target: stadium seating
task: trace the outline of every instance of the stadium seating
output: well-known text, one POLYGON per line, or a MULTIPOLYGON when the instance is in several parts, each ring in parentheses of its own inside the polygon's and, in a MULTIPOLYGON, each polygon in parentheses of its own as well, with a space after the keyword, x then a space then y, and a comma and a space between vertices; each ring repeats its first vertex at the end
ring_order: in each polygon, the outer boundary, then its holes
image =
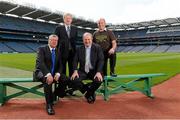
POLYGON ((19 18, 12 17, 3 15, 0 15, 0 28, 2 29, 6 29, 20 31, 35 32, 47 33, 51 33, 53 32, 56 25, 47 23, 40 22, 33 20, 27 20, 19 18))
POLYGON ((151 52, 165 52, 171 47, 168 45, 162 45, 157 47, 151 52))
POLYGON ((127 46, 120 52, 127 52, 134 48, 134 46, 127 46))
POLYGON ((31 49, 35 52, 37 51, 37 48, 45 44, 46 43, 42 44, 44 43, 39 43, 27 42, 22 43, 27 47, 31 49))
POLYGON ((151 52, 158 46, 152 45, 148 46, 146 46, 139 52, 151 52))
POLYGON ((5 52, 13 52, 13 49, 11 49, 1 42, 0 43, 0 53, 5 52))
POLYGON ((180 52, 180 45, 174 45, 170 47, 167 51, 168 52, 180 52))
MULTIPOLYGON (((52 24, 45 22, 40 22, 35 20, 31 20, 25 19, 18 17, 14 17, 8 16, 1 14, 0 17, 0 52, 35 52, 39 46, 44 45, 42 44, 47 44, 47 39, 49 35, 49 34, 53 33, 57 25, 58 24, 52 24)), ((117 38, 118 44, 117 52, 180 52, 179 46, 180 40, 180 31, 179 31, 175 29, 179 29, 179 27, 173 26, 172 27, 156 28, 150 28, 131 30, 118 31, 114 31, 115 34, 117 38), (172 32, 167 30, 170 30, 175 30, 172 32)), ((82 28, 78 28, 78 39, 76 42, 77 46, 83 45, 82 36, 84 32, 88 32, 92 33, 95 31, 82 28)))
POLYGON ((137 52, 141 51, 144 47, 145 46, 136 46, 134 47, 130 50, 127 52, 137 52))
POLYGON ((12 49, 16 52, 21 52, 19 53, 26 52, 26 53, 35 52, 33 50, 27 47, 23 44, 18 42, 5 42, 5 43, 8 47, 12 49))

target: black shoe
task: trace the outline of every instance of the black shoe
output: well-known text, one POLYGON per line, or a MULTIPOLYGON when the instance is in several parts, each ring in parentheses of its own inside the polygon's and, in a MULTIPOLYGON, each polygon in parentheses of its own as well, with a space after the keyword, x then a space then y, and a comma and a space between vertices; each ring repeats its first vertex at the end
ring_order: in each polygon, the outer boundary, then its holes
POLYGON ((94 93, 92 96, 94 103, 96 99, 96 94, 94 93))
POLYGON ((113 77, 117 77, 117 74, 113 73, 115 72, 110 72, 110 75, 113 77))
POLYGON ((66 95, 75 96, 76 96, 76 94, 72 93, 76 90, 72 89, 70 89, 66 91, 66 95))
POLYGON ((92 95, 88 95, 88 93, 86 93, 85 96, 86 99, 89 104, 93 104, 95 102, 95 98, 94 94, 92 95))
POLYGON ((49 116, 50 115, 54 115, 55 113, 55 112, 51 104, 47 104, 46 109, 46 110, 49 116))

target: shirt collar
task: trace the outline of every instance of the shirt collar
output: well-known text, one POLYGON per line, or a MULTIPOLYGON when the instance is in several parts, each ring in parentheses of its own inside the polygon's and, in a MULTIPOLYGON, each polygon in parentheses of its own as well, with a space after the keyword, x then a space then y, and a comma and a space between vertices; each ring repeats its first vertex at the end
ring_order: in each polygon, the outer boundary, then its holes
POLYGON ((87 47, 85 45, 85 48, 90 49, 92 45, 91 45, 87 47))
MULTIPOLYGON (((53 48, 51 47, 49 46, 51 45, 48 45, 51 52, 53 48)), ((54 49, 55 49, 55 48, 54 47, 54 49)))
POLYGON ((68 25, 64 24, 66 29, 66 31, 68 26, 71 27, 71 25, 68 25))
MULTIPOLYGON (((106 29, 105 27, 103 31, 107 31, 107 27, 106 29)), ((99 29, 99 31, 100 31, 100 30, 99 29)))

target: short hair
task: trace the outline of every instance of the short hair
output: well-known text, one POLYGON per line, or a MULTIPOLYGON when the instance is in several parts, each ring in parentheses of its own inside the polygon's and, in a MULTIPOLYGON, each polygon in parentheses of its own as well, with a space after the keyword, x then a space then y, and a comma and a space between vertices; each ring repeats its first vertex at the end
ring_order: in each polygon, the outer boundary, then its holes
POLYGON ((103 20, 105 23, 106 25, 106 22, 104 18, 100 18, 97 22, 98 25, 100 21, 103 20))
POLYGON ((93 37, 91 33, 87 32, 86 31, 83 35, 83 40, 85 36, 90 36, 93 40, 93 37))
POLYGON ((51 38, 57 38, 58 40, 58 36, 54 34, 50 34, 52 35, 49 35, 48 40, 51 38))
POLYGON ((72 14, 68 13, 64 13, 63 18, 64 20, 66 16, 71 16, 71 19, 73 17, 72 14))
POLYGON ((57 38, 58 40, 58 36, 54 34, 50 34, 52 35, 49 35, 48 40, 48 45, 50 40, 52 38, 57 38))

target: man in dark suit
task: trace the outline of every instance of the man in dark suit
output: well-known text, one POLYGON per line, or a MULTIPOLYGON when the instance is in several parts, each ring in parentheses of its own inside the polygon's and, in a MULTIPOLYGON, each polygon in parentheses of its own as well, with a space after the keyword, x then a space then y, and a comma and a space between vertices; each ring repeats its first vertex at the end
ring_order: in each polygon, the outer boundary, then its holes
POLYGON ((58 43, 58 36, 56 35, 50 35, 48 41, 48 45, 44 46, 38 48, 37 54, 36 65, 36 71, 38 71, 36 78, 40 80, 43 84, 45 96, 46 102, 46 110, 49 115, 54 115, 55 113, 53 106, 54 95, 52 91, 52 86, 53 82, 57 82, 58 84, 59 92, 63 95, 65 94, 65 90, 67 85, 67 80, 65 75, 61 74, 62 68, 61 59, 60 61, 61 55, 59 52, 59 48, 58 50, 56 47, 58 43))
POLYGON ((73 64, 72 57, 73 59, 75 54, 76 48, 76 46, 77 36, 78 38, 77 33, 77 29, 76 27, 71 25, 72 21, 72 15, 68 13, 65 13, 63 17, 64 21, 64 25, 60 25, 56 27, 55 33, 59 38, 59 40, 58 47, 61 48, 62 58, 62 62, 63 66, 62 70, 63 74, 67 75, 66 74, 66 65, 68 61, 69 75, 70 76, 71 76, 73 72, 73 64))
POLYGON ((104 62, 104 58, 102 50, 100 46, 94 43, 92 43, 92 34, 90 33, 84 33, 83 36, 83 41, 84 45, 78 48, 76 54, 74 58, 74 66, 73 64, 74 71, 73 75, 71 77, 72 85, 75 90, 77 89, 84 93, 86 92, 85 97, 86 98, 88 103, 94 103, 96 96, 95 97, 95 92, 99 87, 101 84, 103 80, 103 78, 102 71, 104 62), (86 79, 91 79, 92 81, 91 83, 87 85, 88 84, 84 85, 82 81, 86 79), (79 65, 79 70, 78 67, 78 63, 79 65))

